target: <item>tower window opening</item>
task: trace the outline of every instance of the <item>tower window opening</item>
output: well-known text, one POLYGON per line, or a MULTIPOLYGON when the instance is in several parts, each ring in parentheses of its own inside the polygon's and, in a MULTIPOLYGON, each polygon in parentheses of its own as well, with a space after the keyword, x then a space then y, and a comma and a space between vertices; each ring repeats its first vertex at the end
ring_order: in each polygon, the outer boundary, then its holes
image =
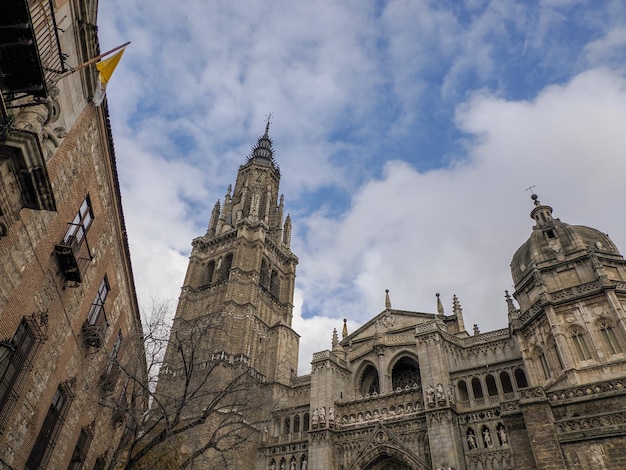
POLYGON ((556 238, 556 234, 555 234, 554 230, 551 229, 546 231, 546 234, 549 239, 553 239, 556 238))
POLYGON ((233 256, 231 252, 230 254, 226 255, 222 261, 220 271, 220 281, 224 281, 228 280, 231 267, 232 267, 233 256))
POLYGON ((605 322, 601 324, 600 331, 604 340, 606 346, 610 354, 617 354, 622 352, 622 350, 612 326, 605 322))
POLYGON ((540 350, 538 350, 538 358, 542 368, 544 376, 546 380, 550 378, 552 374, 544 353, 540 350))
POLYGON ((210 261, 207 267, 207 284, 211 284, 213 282, 213 278, 215 269, 215 261, 210 261))
POLYGON ((572 332, 571 336, 574 343, 575 348, 579 356, 580 360, 587 360, 591 359, 591 355, 587 346, 585 338, 583 333, 580 329, 576 328, 572 332))

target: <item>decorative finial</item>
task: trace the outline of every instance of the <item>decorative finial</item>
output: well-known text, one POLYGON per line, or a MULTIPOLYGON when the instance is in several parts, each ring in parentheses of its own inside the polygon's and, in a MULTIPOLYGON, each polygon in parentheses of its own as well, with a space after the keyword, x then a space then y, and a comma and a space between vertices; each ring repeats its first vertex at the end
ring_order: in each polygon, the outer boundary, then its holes
POLYGON ((509 314, 516 314, 517 310, 514 305, 513 300, 508 291, 509 290, 505 290, 505 297, 509 314))
POLYGON ((455 293, 453 296, 453 314, 458 316, 461 315, 462 315, 462 308, 460 303, 455 293))
POLYGON ((436 293, 437 303, 437 309, 438 315, 444 316, 442 315, 446 314, 444 313, 444 309, 442 303, 440 299, 440 294, 438 293, 436 293))
POLYGON ((526 187, 526 191, 531 191, 531 198, 534 202, 535 207, 540 205, 539 199, 538 201, 538 196, 534 191, 535 186, 534 185, 527 188, 526 187))
POLYGON ((477 324, 474 324, 473 327, 473 334, 476 335, 480 334, 480 330, 477 324))
POLYGON ((271 122, 272 114, 274 113, 270 112, 266 117, 266 125, 264 137, 267 138, 269 137, 269 127, 271 122))
POLYGON ((342 339, 344 339, 348 336, 347 319, 346 320, 344 317, 343 322, 342 339))
POLYGON ((334 350, 337 346, 339 342, 337 331, 337 329, 335 328, 333 329, 332 340, 332 347, 334 350))
POLYGON ((385 306, 386 310, 390 310, 391 308, 391 303, 389 293, 389 289, 386 289, 385 292, 386 293, 385 300, 385 306))

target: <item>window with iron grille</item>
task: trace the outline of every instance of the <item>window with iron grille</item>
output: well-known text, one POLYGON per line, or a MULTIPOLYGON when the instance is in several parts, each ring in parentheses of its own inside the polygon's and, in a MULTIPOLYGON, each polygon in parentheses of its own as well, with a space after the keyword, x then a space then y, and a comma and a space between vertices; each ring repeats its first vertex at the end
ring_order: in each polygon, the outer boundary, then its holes
POLYGON ((8 343, 10 346, 10 351, 8 355, 0 364, 0 417, 7 417, 7 407, 15 401, 13 396, 15 392, 16 385, 24 371, 29 363, 29 357, 33 353, 37 341, 36 336, 26 319, 23 319, 16 331, 13 337, 8 343))
POLYGON ((82 468, 87 456, 87 453, 93 437, 93 433, 91 427, 83 427, 81 431, 72 455, 72 458, 68 467, 68 470, 79 470, 82 468))
POLYGON ((42 470, 47 468, 53 450, 65 420, 66 415, 72 398, 67 387, 62 384, 57 388, 45 419, 39 432, 38 436, 29 456, 26 466, 27 470, 42 470))

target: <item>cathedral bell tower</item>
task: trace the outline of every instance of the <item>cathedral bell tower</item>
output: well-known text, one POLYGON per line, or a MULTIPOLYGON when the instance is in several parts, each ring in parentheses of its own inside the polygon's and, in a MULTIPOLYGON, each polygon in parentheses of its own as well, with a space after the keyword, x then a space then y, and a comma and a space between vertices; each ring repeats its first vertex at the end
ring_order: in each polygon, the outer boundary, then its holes
POLYGON ((533 194, 534 207, 530 215, 535 222, 530 238, 517 250, 511 263, 511 271, 516 290, 514 295, 520 306, 519 313, 510 308, 511 325, 519 340, 525 361, 530 365, 530 386, 543 386, 546 390, 606 380, 624 375, 626 360, 625 325, 626 287, 626 262, 609 236, 591 227, 570 225, 552 217, 552 207, 540 203, 537 195, 533 194))
POLYGON ((206 234, 193 240, 191 255, 174 322, 195 320, 210 316, 222 326, 206 337, 205 342, 215 353, 247 362, 269 382, 275 381, 287 384, 297 369, 299 336, 291 327, 295 278, 298 259, 290 250, 291 222, 289 214, 283 222, 284 198, 278 195, 280 171, 274 159, 268 123, 264 133, 258 140, 246 162, 240 166, 234 188, 229 186, 222 205, 219 200, 214 207, 206 234))

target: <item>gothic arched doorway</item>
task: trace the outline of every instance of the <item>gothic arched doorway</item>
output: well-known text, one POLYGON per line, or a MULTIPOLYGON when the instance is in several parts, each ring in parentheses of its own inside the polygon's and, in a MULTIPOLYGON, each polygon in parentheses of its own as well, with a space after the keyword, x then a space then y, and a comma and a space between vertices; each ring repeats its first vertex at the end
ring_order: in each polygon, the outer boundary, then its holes
POLYGON ((385 455, 380 455, 376 460, 372 462, 363 469, 366 470, 412 470, 412 468, 404 462, 397 459, 391 456, 385 455))

